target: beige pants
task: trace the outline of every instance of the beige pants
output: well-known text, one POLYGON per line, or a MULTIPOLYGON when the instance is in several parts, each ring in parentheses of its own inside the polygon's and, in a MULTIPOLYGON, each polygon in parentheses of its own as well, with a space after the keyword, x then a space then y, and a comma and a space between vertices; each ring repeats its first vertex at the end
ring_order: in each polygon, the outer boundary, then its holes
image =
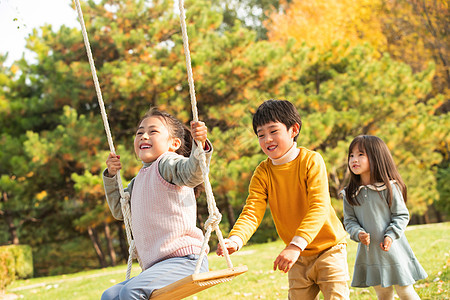
POLYGON ((349 280, 346 246, 345 244, 339 244, 326 250, 319 254, 311 256, 301 256, 288 273, 289 283, 289 300, 318 300, 320 290, 324 296, 325 300, 338 299, 349 299, 349 290, 347 281, 349 280))

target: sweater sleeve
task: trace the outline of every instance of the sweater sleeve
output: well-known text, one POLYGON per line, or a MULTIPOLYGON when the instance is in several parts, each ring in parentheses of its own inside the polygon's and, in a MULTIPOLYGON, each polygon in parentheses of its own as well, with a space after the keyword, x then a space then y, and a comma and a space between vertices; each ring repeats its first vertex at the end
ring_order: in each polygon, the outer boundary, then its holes
POLYGON ((310 157, 307 163, 306 177, 307 189, 307 201, 308 205, 307 212, 296 231, 296 235, 304 238, 309 244, 314 240, 329 216, 331 207, 327 174, 325 163, 322 157, 319 153, 315 152, 310 157))
MULTIPOLYGON (((202 172, 199 161, 195 156, 195 151, 197 147, 195 142, 193 142, 193 147, 189 158, 173 153, 169 153, 162 158, 159 164, 159 171, 161 175, 166 181, 179 186, 185 186, 193 188, 197 186, 203 182, 202 172)), ((212 152, 212 145, 207 139, 208 149, 205 153, 206 155, 206 163, 209 168, 212 152)))
POLYGON ((261 163, 256 169, 251 179, 249 187, 249 193, 246 202, 240 215, 229 235, 232 236, 237 236, 242 240, 245 245, 254 233, 260 224, 264 216, 267 205, 267 174, 261 166, 261 163))
POLYGON ((386 227, 385 235, 390 237, 394 240, 400 238, 404 232, 409 221, 409 213, 407 207, 399 187, 397 184, 392 184, 392 191, 393 195, 392 204, 390 208, 391 214, 391 222, 387 228, 386 227))
POLYGON ((360 242, 359 237, 360 236, 358 236, 360 232, 365 231, 359 223, 354 210, 354 206, 350 205, 348 201, 344 190, 341 193, 343 196, 344 223, 343 221, 345 229, 349 234, 351 239, 357 242, 360 242))
MULTIPOLYGON (((106 176, 107 168, 103 173, 103 180, 105 192, 106 199, 112 214, 114 218, 119 220, 123 220, 123 216, 121 208, 120 197, 121 199, 118 185, 116 177, 117 175, 110 177, 106 176)), ((125 192, 129 192, 131 197, 131 193, 134 182, 134 177, 124 190, 125 192)))

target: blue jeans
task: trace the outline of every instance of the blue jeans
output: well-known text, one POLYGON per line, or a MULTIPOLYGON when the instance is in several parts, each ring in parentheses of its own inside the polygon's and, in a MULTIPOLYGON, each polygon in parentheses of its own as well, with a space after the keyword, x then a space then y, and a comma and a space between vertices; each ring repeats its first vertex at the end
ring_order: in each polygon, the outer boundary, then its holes
MULTIPOLYGON (((196 264, 200 256, 191 254, 183 257, 176 257, 167 259, 157 263, 136 276, 113 286, 106 290, 102 295, 101 300, 113 300, 148 299, 154 290, 159 289, 170 284, 193 274, 195 270, 196 264)), ((200 271, 202 273, 208 271, 208 262, 205 255, 200 271)))

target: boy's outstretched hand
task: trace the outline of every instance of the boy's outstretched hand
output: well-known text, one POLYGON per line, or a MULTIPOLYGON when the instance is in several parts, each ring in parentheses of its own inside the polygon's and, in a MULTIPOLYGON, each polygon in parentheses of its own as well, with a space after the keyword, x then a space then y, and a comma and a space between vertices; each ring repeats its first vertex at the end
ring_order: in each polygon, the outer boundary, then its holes
MULTIPOLYGON (((224 239, 224 243, 226 248, 227 248, 229 254, 231 254, 237 251, 238 250, 238 246, 237 243, 229 239, 224 239)), ((219 243, 217 248, 216 253, 218 256, 224 256, 224 250, 219 243)))
POLYGON ((295 245, 289 244, 279 255, 274 262, 274 266, 273 268, 276 272, 277 268, 285 273, 287 273, 292 267, 298 259, 300 255, 301 251, 301 249, 295 245))

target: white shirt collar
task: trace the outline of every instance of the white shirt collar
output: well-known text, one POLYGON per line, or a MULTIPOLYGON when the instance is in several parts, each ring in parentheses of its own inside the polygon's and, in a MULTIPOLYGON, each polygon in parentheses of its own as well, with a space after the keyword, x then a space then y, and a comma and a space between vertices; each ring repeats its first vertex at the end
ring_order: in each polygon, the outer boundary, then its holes
MULTIPOLYGON (((355 196, 357 196, 362 188, 366 187, 372 190, 377 191, 381 191, 387 189, 387 186, 382 182, 378 182, 376 183, 367 185, 363 185, 359 186, 358 190, 355 192, 355 196)), ((390 180, 391 185, 392 184, 394 184, 397 182, 394 180, 390 180)))
POLYGON ((293 161, 298 155, 300 151, 301 150, 297 148, 297 143, 295 142, 293 142, 293 144, 289 150, 281 157, 277 159, 271 159, 273 165, 280 165, 293 161))

